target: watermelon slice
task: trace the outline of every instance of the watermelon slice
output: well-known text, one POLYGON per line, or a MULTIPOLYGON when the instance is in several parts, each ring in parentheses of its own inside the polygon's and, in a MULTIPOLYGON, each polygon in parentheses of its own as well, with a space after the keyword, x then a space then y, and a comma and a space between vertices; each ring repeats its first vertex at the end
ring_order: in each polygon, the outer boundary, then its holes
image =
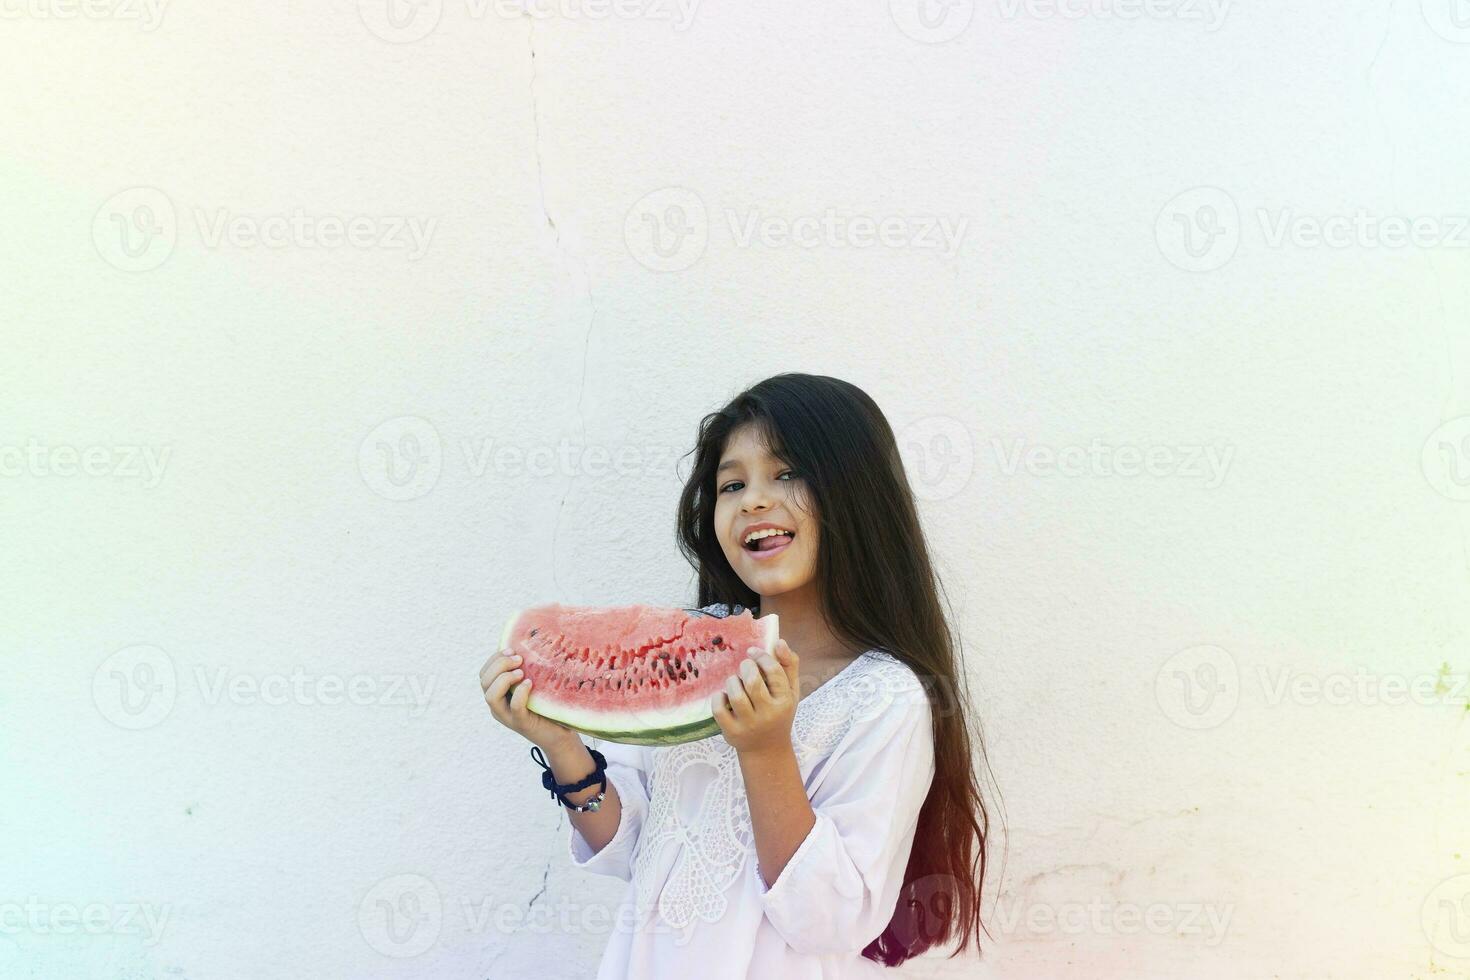
POLYGON ((613 742, 640 745, 670 745, 704 739, 720 732, 711 707, 712 698, 739 669, 749 646, 772 652, 778 636, 778 620, 774 612, 756 620, 748 609, 727 617, 701 615, 681 609, 639 605, 616 607, 571 606, 548 604, 518 611, 508 620, 499 648, 521 655, 524 678, 534 682, 527 709, 587 735, 613 742))

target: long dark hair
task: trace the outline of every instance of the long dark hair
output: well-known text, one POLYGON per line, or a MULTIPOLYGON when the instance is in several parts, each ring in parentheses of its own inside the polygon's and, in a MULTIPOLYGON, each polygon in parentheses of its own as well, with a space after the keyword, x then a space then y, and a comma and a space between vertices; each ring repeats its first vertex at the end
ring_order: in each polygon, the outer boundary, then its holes
POLYGON ((939 601, 942 586, 933 568, 894 433, 877 404, 856 385, 828 376, 784 372, 755 384, 700 422, 693 467, 680 496, 677 520, 680 549, 698 573, 698 605, 722 602, 756 608, 759 598, 729 566, 715 533, 716 469, 731 431, 751 423, 770 453, 801 476, 820 533, 815 568, 823 613, 831 631, 847 644, 884 650, 909 665, 930 689, 936 773, 922 810, 896 909, 886 929, 863 950, 863 956, 892 967, 931 948, 960 940, 950 958, 967 949, 973 937, 978 954, 982 898, 990 823, 975 770, 975 752, 988 769, 978 723, 972 718, 967 679, 957 663, 957 645, 939 601))

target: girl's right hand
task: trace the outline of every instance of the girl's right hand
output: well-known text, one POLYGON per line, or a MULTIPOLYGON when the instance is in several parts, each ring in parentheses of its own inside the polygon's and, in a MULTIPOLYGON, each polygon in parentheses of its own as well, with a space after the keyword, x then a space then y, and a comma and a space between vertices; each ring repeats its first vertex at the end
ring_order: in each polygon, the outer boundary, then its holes
POLYGON ((572 729, 531 712, 526 706, 533 684, 523 679, 519 656, 502 649, 492 656, 480 670, 480 679, 485 699, 495 719, 531 742, 547 750, 569 739, 580 741, 578 734, 572 729), (513 689, 513 694, 507 699, 507 692, 513 689))

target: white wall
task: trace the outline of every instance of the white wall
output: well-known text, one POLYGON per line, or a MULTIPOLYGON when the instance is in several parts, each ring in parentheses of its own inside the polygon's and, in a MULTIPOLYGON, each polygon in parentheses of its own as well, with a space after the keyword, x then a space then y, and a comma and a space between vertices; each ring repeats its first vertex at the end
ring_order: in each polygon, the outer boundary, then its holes
POLYGON ((607 936, 596 928, 622 884, 572 873, 564 856, 567 823, 542 790, 526 744, 493 724, 474 679, 510 610, 535 601, 677 602, 693 596, 672 536, 677 470, 699 417, 746 384, 783 369, 835 374, 869 389, 905 434, 933 542, 960 618, 1012 833, 988 956, 914 963, 907 975, 1024 978, 1422 977, 1470 969, 1470 715, 1466 711, 1470 332, 1469 129, 1470 38, 1450 0, 1331 4, 1175 0, 1054 8, 1018 0, 919 8, 627 3, 610 16, 544 3, 529 17, 467 0, 428 0, 391 23, 382 1, 268 4, 128 3, 14 0, 0 35, 0 261, 3 640, 0 644, 0 975, 145 978, 590 976, 607 936), (554 451, 561 442, 631 453, 621 474, 579 464, 529 472, 494 449, 554 451), (885 224, 894 245, 858 246, 861 226, 802 247, 771 236, 826 212, 885 224), (384 931, 379 901, 424 915, 410 938, 384 931), (395 485, 378 444, 418 453, 421 468, 395 485), (1016 443, 1066 456, 1070 476, 1008 456, 1016 443), (1117 475, 1117 448, 1157 452, 1153 474, 1117 475), (1384 217, 1420 221, 1418 245, 1383 245, 1384 217), (321 246, 316 236, 356 217, 362 245, 321 246), (321 680, 357 687, 357 703, 333 703, 321 680), (1190 446, 1217 453, 1218 474, 1195 469, 1190 446), (939 218, 958 234, 946 249, 923 229, 939 218), (1350 237, 1332 247, 1309 238, 1319 223, 1350 237), (1376 684, 1420 682, 1404 704, 1376 684))

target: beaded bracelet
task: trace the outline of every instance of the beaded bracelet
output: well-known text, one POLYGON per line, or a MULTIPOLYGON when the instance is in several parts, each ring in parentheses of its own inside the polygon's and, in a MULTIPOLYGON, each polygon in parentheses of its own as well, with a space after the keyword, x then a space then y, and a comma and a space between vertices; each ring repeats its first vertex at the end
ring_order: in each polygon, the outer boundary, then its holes
POLYGON ((606 776, 606 757, 596 748, 588 748, 596 766, 595 770, 587 777, 575 783, 569 784, 557 784, 551 769, 538 745, 531 748, 531 756, 543 767, 542 784, 561 805, 576 812, 597 812, 606 794, 607 785, 606 776), (576 792, 588 788, 595 784, 600 784, 599 792, 582 804, 573 804, 566 800, 564 794, 576 792))

